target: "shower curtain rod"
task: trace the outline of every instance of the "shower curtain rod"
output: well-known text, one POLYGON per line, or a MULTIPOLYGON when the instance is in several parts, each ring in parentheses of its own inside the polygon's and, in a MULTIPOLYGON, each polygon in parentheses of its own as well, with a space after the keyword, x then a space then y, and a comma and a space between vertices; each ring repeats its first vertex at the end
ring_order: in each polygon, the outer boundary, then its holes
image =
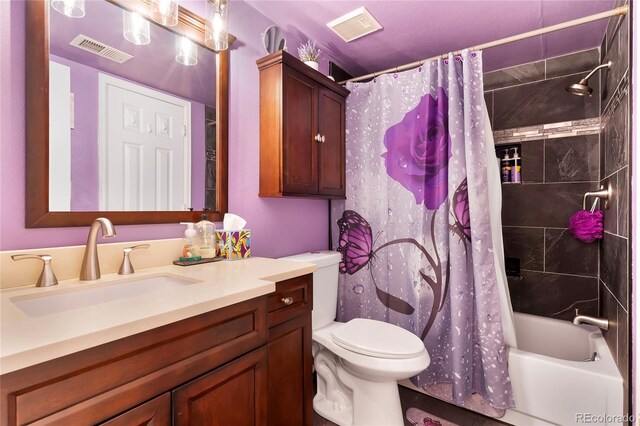
MULTIPOLYGON (((471 51, 481 50, 505 44, 548 33, 572 27, 615 16, 620 16, 628 14, 629 6, 625 5, 612 10, 580 18, 562 23, 549 26, 512 36, 470 47, 471 51)), ((407 70, 413 68, 423 65, 425 62, 441 58, 446 59, 450 53, 446 53, 418 61, 407 64, 357 77, 339 82, 339 84, 345 84, 349 82, 354 82, 376 77, 382 74, 407 70)), ((462 51, 457 51, 453 54, 458 55, 462 51)))

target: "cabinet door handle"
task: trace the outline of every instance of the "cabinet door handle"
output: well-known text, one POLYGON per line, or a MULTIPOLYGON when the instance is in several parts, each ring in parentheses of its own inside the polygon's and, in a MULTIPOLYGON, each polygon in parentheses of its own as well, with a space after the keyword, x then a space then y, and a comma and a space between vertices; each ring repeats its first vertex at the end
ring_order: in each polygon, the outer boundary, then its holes
POLYGON ((320 139, 321 142, 324 143, 325 143, 325 137, 323 134, 320 139))
POLYGON ((293 297, 286 297, 281 299, 281 301, 286 305, 291 305, 293 302, 294 301, 293 297))

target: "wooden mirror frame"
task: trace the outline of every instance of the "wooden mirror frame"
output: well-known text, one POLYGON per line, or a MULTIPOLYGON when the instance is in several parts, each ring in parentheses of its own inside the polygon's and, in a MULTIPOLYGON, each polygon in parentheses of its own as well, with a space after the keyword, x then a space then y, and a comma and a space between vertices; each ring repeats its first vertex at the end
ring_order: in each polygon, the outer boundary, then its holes
MULTIPOLYGON (((202 213, 207 213, 211 221, 221 221, 228 207, 228 147, 229 49, 216 53, 216 211, 105 211, 53 212, 49 211, 49 14, 49 0, 32 0, 26 2, 26 186, 26 210, 25 227, 30 228, 86 226, 91 224, 96 217, 106 216, 115 224, 142 224, 175 223, 183 221, 198 222, 202 213)), ((179 25, 167 29, 176 33, 186 35, 208 49, 204 44, 205 19, 181 7, 179 7, 179 25)), ((107 0, 127 9, 132 9, 142 3, 148 5, 150 0, 107 0)), ((229 45, 236 39, 229 35, 229 45)))

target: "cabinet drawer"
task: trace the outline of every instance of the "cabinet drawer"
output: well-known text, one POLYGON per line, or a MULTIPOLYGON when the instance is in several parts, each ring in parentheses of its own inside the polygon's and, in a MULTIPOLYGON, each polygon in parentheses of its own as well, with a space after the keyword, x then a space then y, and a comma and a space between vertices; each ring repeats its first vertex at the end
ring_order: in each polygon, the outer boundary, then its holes
POLYGON ((102 426, 125 426, 136 425, 143 426, 147 425, 152 426, 167 426, 171 425, 171 398, 169 393, 166 393, 126 412, 110 420, 100 424, 102 426))
POLYGON ((279 324, 304 313, 311 310, 313 305, 312 294, 312 274, 308 274, 303 276, 276 283, 276 291, 268 296, 267 304, 268 316, 268 323, 270 327, 279 324))

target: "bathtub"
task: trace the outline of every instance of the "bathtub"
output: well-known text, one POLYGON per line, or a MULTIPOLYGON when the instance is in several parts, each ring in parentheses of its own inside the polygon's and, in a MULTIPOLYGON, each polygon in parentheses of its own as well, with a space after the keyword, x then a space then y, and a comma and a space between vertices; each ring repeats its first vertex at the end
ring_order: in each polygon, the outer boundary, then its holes
MULTIPOLYGON (((602 334, 599 329, 586 325, 576 326, 568 322, 514 312, 514 319, 518 348, 509 350, 509 369, 516 407, 507 411, 500 420, 518 426, 571 425, 583 424, 598 425, 623 425, 623 382, 602 334)), ((424 392, 406 380, 400 384, 424 392)))
POLYGON ((518 349, 511 348, 509 354, 509 369, 516 407, 506 413, 501 420, 520 426, 549 424, 566 425, 582 424, 601 425, 611 425, 622 424, 623 404, 623 381, 603 336, 598 328, 586 325, 576 326, 568 322, 514 312, 514 319, 518 349), (595 352, 596 361, 584 361, 593 358, 595 352))

